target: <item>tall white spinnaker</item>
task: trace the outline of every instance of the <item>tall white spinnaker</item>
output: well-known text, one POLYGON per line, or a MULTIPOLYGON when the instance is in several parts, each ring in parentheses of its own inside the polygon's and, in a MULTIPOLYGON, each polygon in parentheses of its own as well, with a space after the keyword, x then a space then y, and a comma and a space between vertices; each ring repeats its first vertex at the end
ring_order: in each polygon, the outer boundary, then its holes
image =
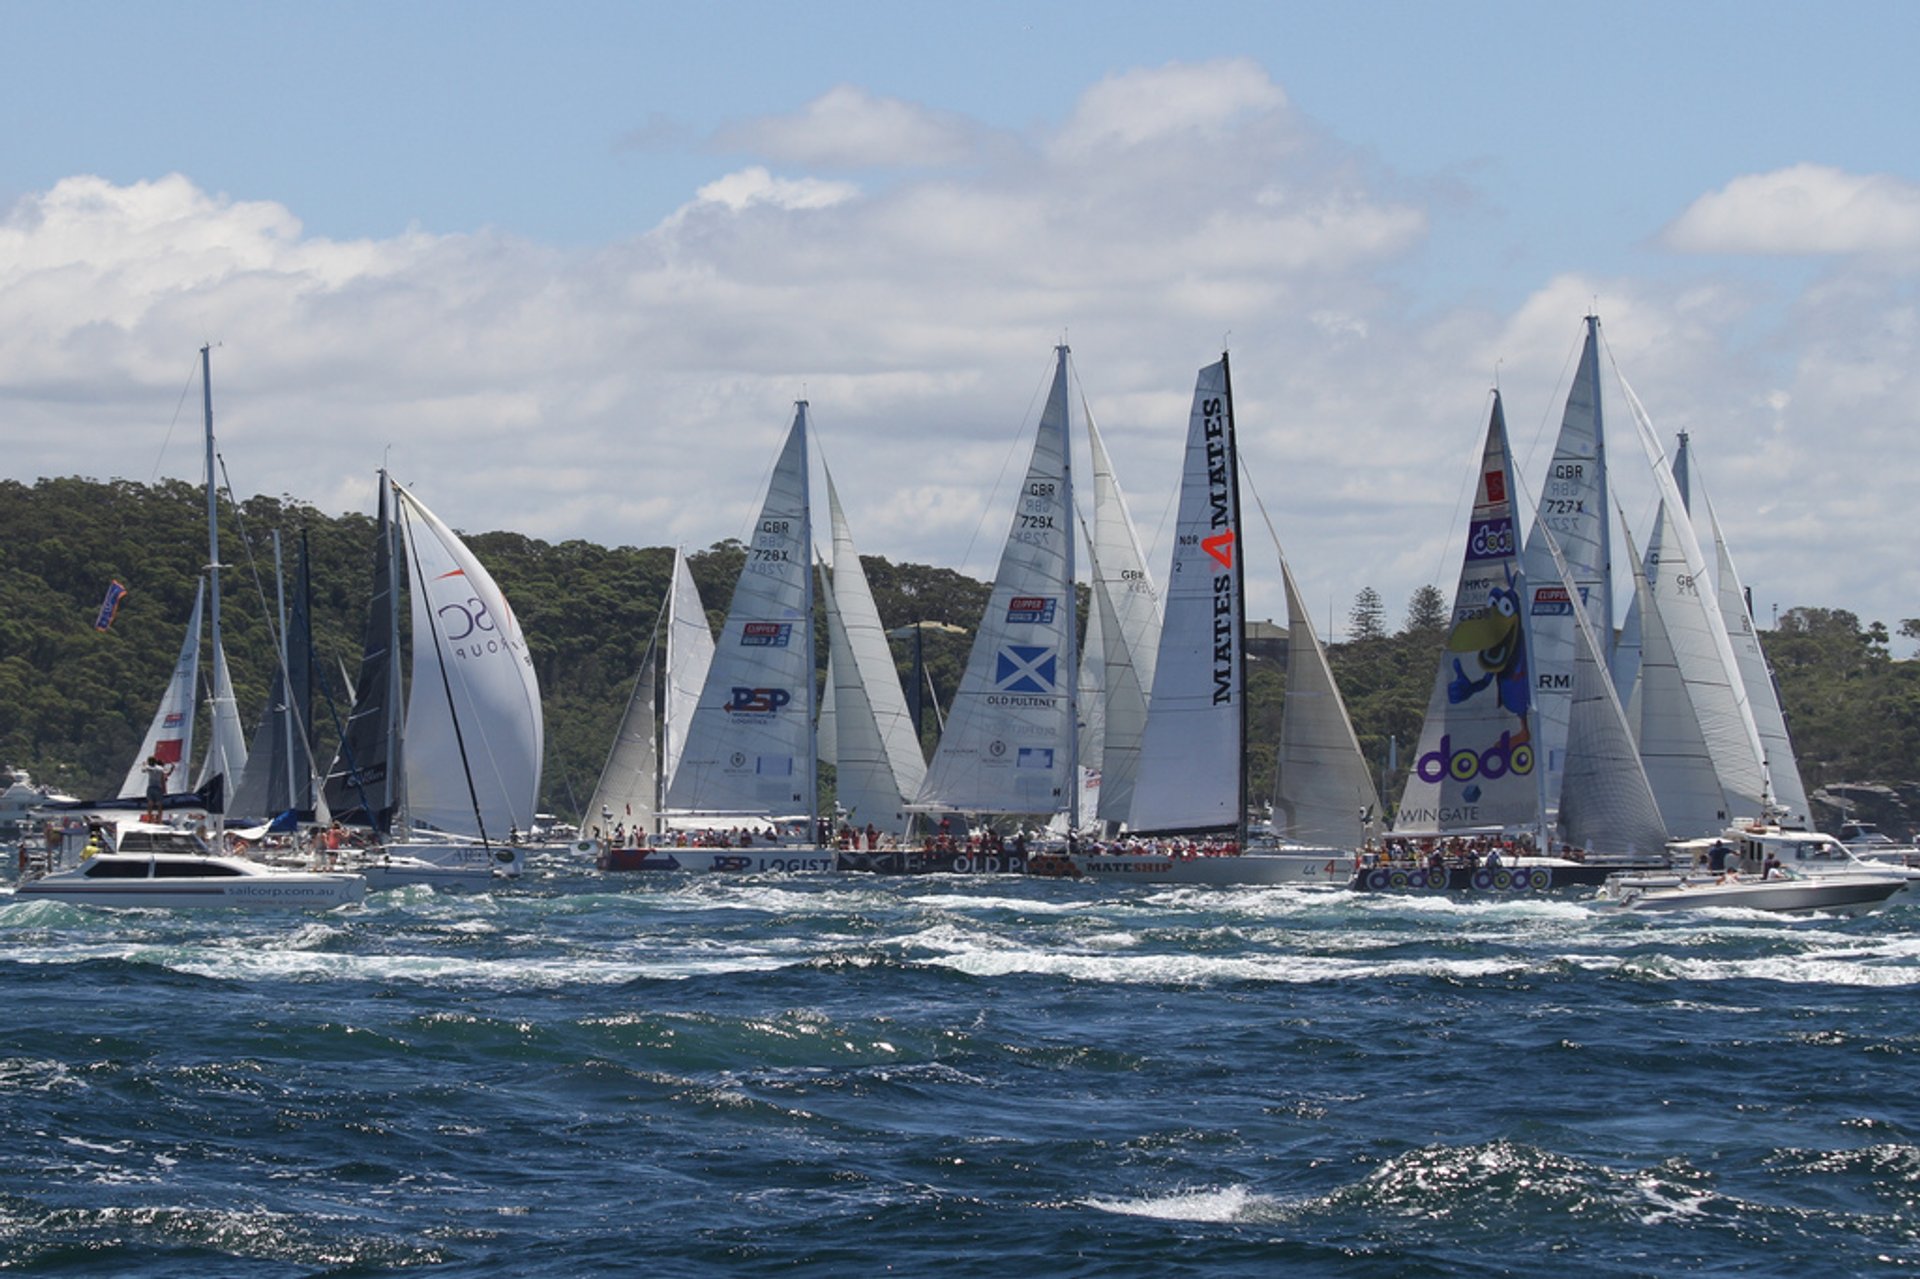
MULTIPOLYGON (((1768 802, 1762 747, 1722 613, 1706 589, 1711 579, 1680 492, 1643 406, 1622 378, 1623 396, 1637 427, 1659 494, 1662 511, 1645 567, 1648 584, 1709 751, 1726 800, 1736 815, 1757 816, 1766 810, 1768 802)), ((1647 627, 1643 605, 1641 625, 1647 627)))
POLYGON ((687 739, 667 791, 667 808, 681 812, 813 818, 817 804, 814 776, 814 636, 806 401, 800 401, 748 546, 724 626, 688 728, 687 739))
POLYGON ((835 722, 836 797, 855 827, 871 825, 885 834, 904 835, 909 825, 908 801, 920 792, 927 770, 885 631, 830 473, 826 473, 832 541, 832 588, 827 597, 831 649, 829 694, 835 722))
POLYGON ((1011 527, 994 579, 992 592, 938 745, 915 804, 916 808, 979 813, 1067 814, 1075 824, 1077 667, 1071 484, 1068 445, 1068 347, 1056 347, 1056 368, 1011 527))
POLYGON ((414 827, 501 840, 532 829, 543 760, 544 728, 538 682, 523 631, 497 584, 460 538, 410 492, 395 486, 396 507, 410 571, 412 659, 405 729, 405 800, 408 822, 414 827))
POLYGON ((191 762, 205 587, 204 580, 196 586, 195 599, 175 667, 139 750, 117 794, 122 798, 138 798, 145 795, 145 770, 148 759, 156 758, 173 770, 174 790, 185 790, 185 770, 191 762))
POLYGON ((1360 848, 1379 812, 1378 793, 1307 608, 1283 554, 1280 561, 1289 618, 1286 689, 1283 711, 1274 823, 1276 833, 1295 843, 1360 848))
POLYGON ((1173 552, 1164 592, 1165 606, 1140 760, 1129 816, 1130 828, 1145 833, 1235 832, 1236 845, 1243 849, 1246 817, 1245 733, 1244 563, 1230 374, 1226 356, 1199 371, 1190 413, 1173 552))
POLYGON ((1598 317, 1589 315, 1580 359, 1569 390, 1553 455, 1527 541, 1524 564, 1529 590, 1534 698, 1539 737, 1536 759, 1544 765, 1544 784, 1549 810, 1559 802, 1573 699, 1577 633, 1576 606, 1585 613, 1602 662, 1610 664, 1612 654, 1611 525, 1600 389, 1598 317))
POLYGON ((1434 683, 1418 747, 1398 811, 1397 830, 1419 832, 1493 828, 1537 829, 1544 820, 1532 702, 1531 627, 1523 602, 1529 598, 1519 542, 1513 467, 1500 397, 1496 390, 1479 468, 1471 519, 1446 647, 1434 683))
POLYGON ((1713 504, 1702 492, 1716 557, 1717 600, 1762 747, 1770 794, 1774 804, 1789 815, 1788 821, 1811 822, 1811 810, 1774 681, 1751 614, 1749 598, 1734 563, 1713 504))
POLYGON ((1087 639, 1082 651, 1090 665, 1096 663, 1099 679, 1096 710, 1082 703, 1081 710, 1098 745, 1095 761, 1082 760, 1083 766, 1099 768, 1097 813, 1082 814, 1115 824, 1128 820, 1157 657, 1161 624, 1159 598, 1115 471, 1090 412, 1084 415, 1091 456, 1094 499, 1091 566, 1093 587, 1087 639))

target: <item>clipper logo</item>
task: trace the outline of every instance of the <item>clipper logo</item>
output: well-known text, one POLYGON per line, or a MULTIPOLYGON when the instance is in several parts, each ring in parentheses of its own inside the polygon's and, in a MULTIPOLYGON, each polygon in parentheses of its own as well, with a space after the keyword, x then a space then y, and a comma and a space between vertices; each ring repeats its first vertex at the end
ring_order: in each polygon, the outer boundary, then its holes
POLYGON ((1006 617, 1006 622, 1041 625, 1054 623, 1056 602, 1053 597, 1013 597, 1009 602, 1006 617))
POLYGON ((1017 753, 1016 768, 1050 770, 1054 767, 1055 751, 1051 748, 1020 747, 1017 753))
POLYGON ((745 622, 740 642, 744 646, 785 648, 789 646, 792 628, 792 623, 758 622, 745 622))
POLYGON ((1007 645, 997 652, 995 687, 1000 691, 1014 693, 1051 694, 1056 691, 1058 661, 1055 648, 1047 646, 1007 645))
POLYGON ((167 729, 175 729, 180 727, 184 721, 184 712, 175 711, 167 713, 163 722, 163 727, 167 729))
POLYGON ((1535 589, 1532 611, 1534 616, 1571 616, 1573 611, 1570 595, 1563 586, 1545 586, 1535 589))
POLYGON ((756 714, 773 714, 792 701, 791 691, 779 688, 749 688, 736 686, 731 689, 731 699, 724 708, 729 712, 756 714))

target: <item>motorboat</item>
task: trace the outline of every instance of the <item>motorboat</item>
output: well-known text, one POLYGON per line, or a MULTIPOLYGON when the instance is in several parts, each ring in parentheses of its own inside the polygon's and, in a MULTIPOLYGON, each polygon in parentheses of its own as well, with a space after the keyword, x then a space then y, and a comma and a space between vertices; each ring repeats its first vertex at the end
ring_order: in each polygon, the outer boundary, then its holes
POLYGON ((325 910, 362 901, 368 882, 358 874, 280 869, 237 856, 215 853, 199 833, 142 822, 79 831, 86 841, 76 860, 51 859, 51 869, 32 868, 15 888, 15 900, 48 900, 109 907, 222 908, 325 910))
POLYGON ((1857 915, 1878 909, 1907 885, 1905 880, 1881 874, 1796 875, 1778 872, 1772 878, 1750 878, 1731 871, 1720 876, 1623 874, 1610 879, 1602 890, 1602 898, 1626 910, 1673 910, 1740 909, 1787 913, 1830 913, 1857 915))
POLYGON ((1882 862, 1920 868, 1920 849, 1911 842, 1903 844, 1886 835, 1872 823, 1864 821, 1847 821, 1842 824, 1838 837, 1839 841, 1858 857, 1869 861, 1882 862))

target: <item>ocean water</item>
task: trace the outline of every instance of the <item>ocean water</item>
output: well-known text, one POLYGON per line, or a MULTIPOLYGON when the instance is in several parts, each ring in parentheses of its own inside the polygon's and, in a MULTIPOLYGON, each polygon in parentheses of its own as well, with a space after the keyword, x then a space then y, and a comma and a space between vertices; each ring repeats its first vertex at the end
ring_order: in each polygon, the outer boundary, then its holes
POLYGON ((1197 890, 982 878, 600 876, 555 863, 508 892, 466 899, 404 889, 332 915, 118 912, 0 899, 0 1269, 28 1275, 985 1275, 1879 1275, 1920 1271, 1920 903, 1857 920, 1619 915, 1574 899, 1479 903, 1311 889, 1197 890))

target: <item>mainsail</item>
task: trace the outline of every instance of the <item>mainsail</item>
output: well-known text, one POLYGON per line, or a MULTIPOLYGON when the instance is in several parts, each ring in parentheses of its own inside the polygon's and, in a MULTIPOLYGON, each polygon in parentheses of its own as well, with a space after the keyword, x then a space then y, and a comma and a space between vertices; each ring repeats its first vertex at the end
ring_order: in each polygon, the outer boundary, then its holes
MULTIPOLYGON (((1730 819, 1728 805, 1684 677, 1641 560, 1633 555, 1631 533, 1627 535, 1632 559, 1641 636, 1638 678, 1627 708, 1645 770, 1654 791, 1665 831, 1672 838, 1691 838, 1721 833, 1730 819)), ((1654 531, 1656 538, 1662 537, 1666 519, 1664 509, 1654 531)))
POLYGON ((538 683, 525 637, 501 590, 464 543, 414 495, 395 487, 410 567, 412 663, 407 715, 406 806, 413 826, 500 840, 530 830, 536 810, 545 736, 538 683))
POLYGON ((363 633, 361 661, 356 679, 352 681, 353 699, 337 752, 323 790, 324 800, 336 819, 384 833, 392 829, 397 813, 403 747, 400 735, 402 669, 399 648, 397 549, 391 515, 388 476, 384 470, 379 473, 372 587, 363 633))
POLYGON ((1568 394, 1555 449, 1526 546, 1524 569, 1530 588, 1531 653, 1539 744, 1535 755, 1545 765, 1544 782, 1549 809, 1559 802, 1574 689, 1577 631, 1576 606, 1586 615, 1603 664, 1611 661, 1612 617, 1610 523, 1600 389, 1597 316, 1587 316, 1583 350, 1568 394))
POLYGON ((1094 497, 1092 564, 1093 596, 1084 655, 1098 673, 1097 712, 1083 701, 1080 707, 1090 727, 1097 724, 1096 757, 1081 764, 1099 770, 1097 817, 1103 821, 1120 824, 1128 818, 1148 708, 1147 691, 1152 688, 1160 634, 1160 602, 1113 466, 1090 413, 1084 415, 1091 456, 1094 497))
POLYGON ((1396 829, 1415 831, 1537 827, 1543 817, 1532 704, 1531 629, 1523 602, 1529 598, 1518 538, 1513 468, 1499 392, 1495 390, 1446 648, 1434 682, 1420 741, 1398 812, 1396 829))
POLYGON ((1736 568, 1710 498, 1705 503, 1717 564, 1717 599, 1743 686, 1746 691, 1761 744, 1772 800, 1795 819, 1810 821, 1811 812, 1773 677, 1752 618, 1746 591, 1736 568))
POLYGON ((830 473, 826 475, 833 549, 832 588, 827 597, 831 649, 829 694, 835 722, 836 796, 856 828, 870 824, 882 832, 904 835, 909 823, 908 798, 917 795, 926 775, 926 766, 885 633, 830 473))
POLYGON ((1244 593, 1238 470, 1228 361, 1226 356, 1199 371, 1189 421, 1174 545, 1165 592, 1165 609, 1129 822, 1139 832, 1190 833, 1229 830, 1245 835, 1245 698, 1244 593))
MULTIPOLYGON (((1660 494, 1661 509, 1654 542, 1646 564, 1647 582, 1664 626, 1727 801, 1739 814, 1760 815, 1767 801, 1761 743, 1721 611, 1708 596, 1709 573, 1680 492, 1643 407, 1623 380, 1624 397, 1635 421, 1660 494)), ((1649 626, 1642 607, 1641 626, 1649 626)))
POLYGON ((582 826, 597 826, 600 838, 611 838, 615 829, 646 832, 652 830, 660 782, 655 703, 655 689, 660 629, 657 624, 608 754, 582 816, 582 826))
POLYGON ((670 784, 685 749, 688 731, 711 665, 715 649, 713 634, 685 553, 676 548, 676 562, 668 609, 665 702, 662 729, 663 756, 662 765, 663 784, 670 784))
POLYGON ((770 483, 679 761, 667 791, 667 808, 680 811, 811 817, 816 807, 813 730, 814 646, 806 402, 801 401, 770 483))
POLYGON ((1056 369, 1009 534, 995 575, 992 593, 916 807, 967 812, 1051 814, 1071 810, 1075 789, 1077 671, 1071 485, 1068 449, 1068 348, 1056 347, 1056 369))

